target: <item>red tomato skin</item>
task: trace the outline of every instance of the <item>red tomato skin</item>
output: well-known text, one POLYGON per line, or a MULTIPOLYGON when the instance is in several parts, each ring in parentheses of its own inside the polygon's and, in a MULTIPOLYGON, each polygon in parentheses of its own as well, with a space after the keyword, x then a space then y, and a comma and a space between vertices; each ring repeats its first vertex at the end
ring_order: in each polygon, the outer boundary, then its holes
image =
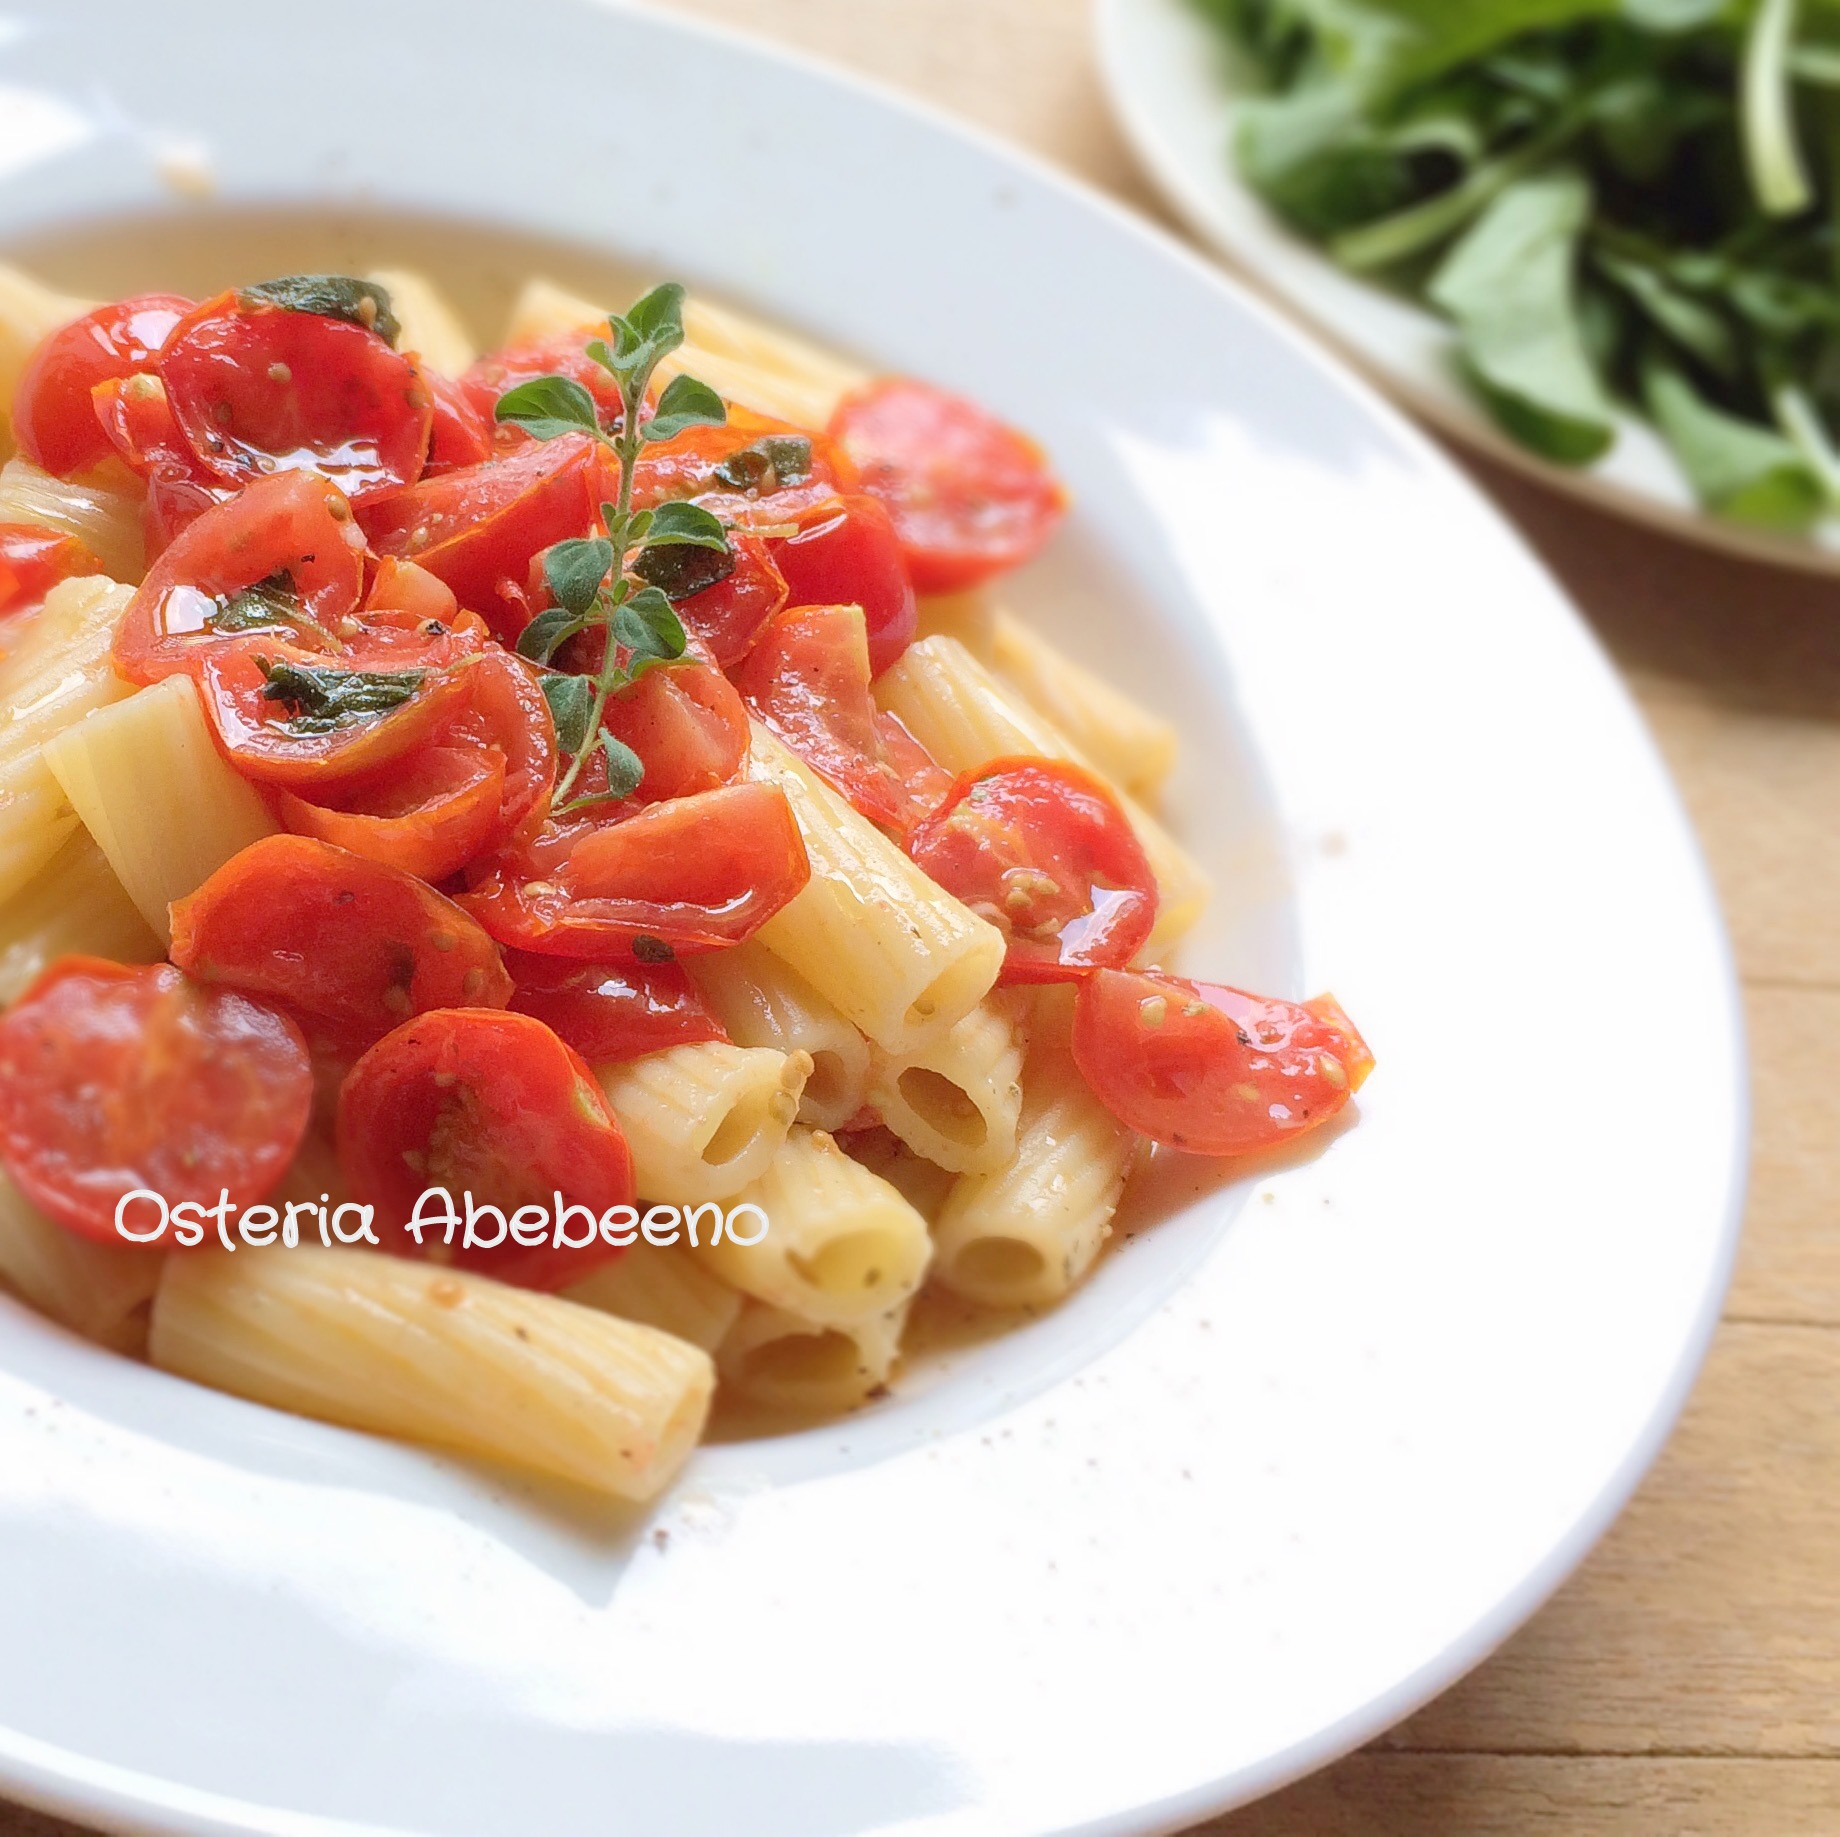
POLYGON ((546 443, 533 443, 496 461, 451 472, 365 501, 357 516, 372 546, 381 555, 409 559, 446 582, 463 606, 484 615, 499 640, 511 645, 531 615, 523 590, 536 555, 556 542, 588 535, 598 512, 596 445, 587 435, 567 435, 546 443))
POLYGON ((1082 983, 1076 996, 1072 1055, 1095 1094, 1120 1120, 1159 1143, 1192 1153, 1225 1156, 1257 1153, 1320 1127, 1341 1111, 1373 1065, 1372 1054, 1330 997, 1302 1005, 1154 972, 1099 970, 1082 983))
POLYGON ((510 1009, 539 1019, 593 1067, 619 1063, 678 1045, 727 1041, 729 1037, 679 963, 607 965, 508 949, 504 959, 515 984, 510 1009))
MULTIPOLYGON (((519 1205, 540 1204, 554 1221, 553 1195, 598 1215, 634 1199, 631 1159, 623 1134, 587 1064, 546 1026, 527 1014, 460 1008, 419 1016, 383 1038, 357 1062, 341 1087, 336 1138, 342 1172, 360 1199, 377 1207, 386 1249, 411 1257, 429 1255, 514 1285, 552 1291, 579 1280, 620 1252, 602 1238, 580 1249, 518 1245, 508 1237, 498 1248, 467 1247, 459 1230, 451 1247, 442 1246, 438 1230, 418 1245, 404 1227, 423 1191, 444 1185, 464 1218, 467 1194, 510 1215, 519 1205)), ((581 1238, 586 1224, 572 1220, 569 1235, 581 1238)))
POLYGON ((39 603, 60 580, 102 573, 103 565, 79 539, 59 534, 40 525, 0 523, 0 617, 39 603))
POLYGON ((92 393, 92 410, 105 439, 119 459, 148 484, 142 515, 144 544, 148 561, 155 560, 190 522, 234 494, 231 488, 218 483, 201 469, 173 418, 162 381, 154 373, 144 371, 98 384, 92 393))
POLYGON ((724 425, 693 427, 667 441, 648 444, 635 471, 634 508, 650 508, 667 499, 694 499, 731 524, 764 528, 796 521, 809 506, 860 489, 856 468, 837 445, 826 436, 734 404, 729 404, 724 425), (795 484, 740 490, 716 476, 716 468, 744 449, 775 436, 797 438, 810 443, 811 463, 808 475, 795 484))
POLYGON ((741 784, 648 806, 626 819, 567 832, 567 856, 538 877, 531 872, 543 844, 504 859, 459 901, 499 942, 528 951, 618 964, 655 960, 659 945, 678 955, 721 949, 746 940, 801 890, 810 878, 810 863, 790 808, 777 787, 741 784))
POLYGON ((102 306, 47 336, 30 355, 16 385, 12 414, 15 442, 25 458, 64 479, 87 470, 108 456, 111 447, 97 425, 90 401, 96 385, 148 370, 174 328, 192 308, 192 301, 176 295, 146 294, 102 306))
POLYGON ((728 669, 745 656, 773 616, 786 605, 789 595, 787 584, 771 553, 772 545, 741 529, 730 529, 729 544, 736 566, 724 579, 674 604, 686 633, 703 647, 720 668, 728 669))
POLYGON ((354 500, 411 484, 420 477, 429 448, 434 402, 413 360, 395 351, 379 334, 339 318, 279 307, 231 291, 201 303, 172 331, 157 361, 176 422, 204 470, 225 484, 240 485, 277 471, 306 470, 327 478, 354 500))
POLYGON ((247 847, 172 909, 172 960, 200 980, 236 988, 275 1003, 301 1018, 309 1037, 363 1048, 412 1015, 446 1007, 503 1007, 512 987, 495 945, 464 911, 411 874, 306 836, 276 835, 247 847))
POLYGON ((113 649, 116 666, 129 680, 147 685, 179 670, 196 670, 202 653, 225 640, 205 623, 212 602, 284 571, 289 572, 308 619, 331 635, 357 605, 363 582, 363 538, 341 493, 320 479, 286 472, 261 479, 191 522, 173 541, 146 576, 125 614, 113 649))
POLYGON ((623 411, 618 387, 610 373, 587 355, 586 346, 591 340, 611 336, 605 322, 511 347, 482 357, 458 380, 457 388, 473 408, 501 450, 516 450, 528 444, 531 437, 514 425, 497 423, 496 408, 500 396, 519 384, 545 376, 562 375, 578 383, 592 395, 604 426, 613 427, 623 411))
POLYGON ((888 510, 873 496, 860 494, 831 500, 801 513, 799 534, 772 544, 774 559, 787 583, 789 605, 856 604, 865 616, 871 676, 880 676, 914 640, 917 624, 916 593, 888 510))
POLYGON ((458 381, 424 370, 424 380, 432 400, 432 424, 428 456, 423 476, 433 476, 486 462, 494 451, 492 417, 484 414, 458 381))
POLYGON ((894 832, 904 845, 916 828, 937 810, 953 790, 954 776, 943 768, 892 712, 880 711, 876 718, 879 749, 900 787, 901 800, 894 832))
POLYGON ((716 789, 733 781, 747 754, 750 734, 746 706, 721 672, 695 660, 651 669, 607 704, 604 726, 638 755, 646 770, 635 795, 640 802, 650 803, 716 789))
MULTIPOLYGON (((215 1205, 224 1189, 237 1209, 260 1202, 285 1173, 307 1128, 314 1088, 306 1044, 294 1023, 271 1007, 226 989, 205 989, 169 964, 128 967, 92 958, 66 957, 52 964, 0 1019, 0 1159, 28 1199, 64 1228, 91 1240, 126 1247, 113 1218, 117 1201, 138 1187, 158 1192, 170 1202, 215 1205)), ((138 1232, 151 1222, 137 1211, 130 1221, 138 1232)))
POLYGON ((883 378, 844 399, 833 416, 829 432, 860 469, 863 490, 885 502, 903 548, 914 588, 925 595, 961 591, 1030 559, 1043 546, 1065 512, 1065 495, 1035 444, 970 401, 911 379, 883 378))

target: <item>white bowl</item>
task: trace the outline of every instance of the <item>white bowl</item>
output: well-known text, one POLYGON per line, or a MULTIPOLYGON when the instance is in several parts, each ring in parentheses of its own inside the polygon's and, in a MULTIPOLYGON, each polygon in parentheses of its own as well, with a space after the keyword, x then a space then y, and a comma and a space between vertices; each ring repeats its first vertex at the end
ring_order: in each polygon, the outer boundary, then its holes
POLYGON ((1180 722, 1187 747, 1172 810, 1222 883, 1189 963, 1288 994, 1334 986, 1381 1058, 1352 1125, 1281 1166, 1164 1169, 1135 1203, 1133 1236, 1068 1306, 831 1429, 706 1450, 654 1514, 611 1517, 430 1455, 272 1413, 110 1357, 0 1303, 0 1790, 133 1831, 815 1837, 1161 1830, 1253 1796, 1373 1735, 1473 1665, 1551 1592, 1627 1498, 1679 1408, 1715 1318, 1735 1237, 1744 1142, 1740 1025, 1724 940, 1698 856, 1652 745, 1591 639, 1517 539, 1432 447, 1342 370, 1172 242, 1030 162, 869 89, 680 22, 566 0, 489 13, 437 0, 328 0, 288 9, 199 1, 15 0, 0 85, 45 132, 0 134, 0 242, 109 211, 182 211, 159 174, 175 139, 204 141, 224 205, 374 204, 573 236, 984 398, 1047 442, 1079 499, 1055 553, 1017 586, 1022 608, 1180 722))

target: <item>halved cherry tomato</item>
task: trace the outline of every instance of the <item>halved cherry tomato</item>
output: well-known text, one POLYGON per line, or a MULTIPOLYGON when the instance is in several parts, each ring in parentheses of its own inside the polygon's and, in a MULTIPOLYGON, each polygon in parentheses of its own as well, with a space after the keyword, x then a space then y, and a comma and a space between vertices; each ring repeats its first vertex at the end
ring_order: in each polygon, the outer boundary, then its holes
MULTIPOLYGON (((553 1229, 555 1197, 597 1215, 633 1200, 631 1157, 623 1134, 587 1064, 546 1026, 528 1015, 470 1007, 421 1015, 380 1040, 355 1065, 340 1091, 337 1134, 341 1169, 359 1199, 376 1206, 385 1230, 408 1222, 423 1191, 444 1187, 463 1218, 467 1201, 497 1207, 508 1222, 520 1206, 539 1206, 553 1229)), ((602 1238, 580 1249, 519 1245, 508 1232, 498 1247, 442 1246, 438 1230, 419 1246, 408 1233, 391 1230, 384 1247, 408 1255, 429 1255, 519 1286, 548 1290, 567 1286, 619 1252, 602 1238)), ((585 1223, 571 1222, 568 1234, 578 1242, 587 1234, 585 1223)), ((497 1232, 489 1219, 479 1229, 497 1232)))
MULTIPOLYGON (((55 961, 0 1019, 0 1160, 29 1200, 70 1231, 122 1247, 115 1216, 117 1203, 136 1188, 157 1192, 169 1202, 215 1206, 224 1189, 238 1209, 259 1202, 283 1175, 305 1132, 312 1099, 312 1077, 305 1043, 296 1025, 276 1009, 228 989, 205 987, 166 963, 132 967, 74 955, 55 961)), ((133 1231, 145 1230, 151 1219, 137 1206, 127 1218, 133 1231)))
POLYGON ((557 772, 558 754, 552 715, 531 667, 515 656, 494 647, 468 669, 469 706, 453 723, 449 742, 486 750, 504 761, 505 773, 495 839, 508 842, 533 828, 545 815, 557 772))
POLYGON ((459 391, 468 399, 488 430, 494 430, 500 449, 522 448, 531 438, 515 426, 496 422, 496 405, 503 393, 524 382, 551 375, 563 375, 583 386, 593 398, 604 425, 610 428, 617 423, 623 408, 618 387, 611 374, 587 355, 586 346, 592 339, 611 336, 605 322, 535 340, 480 357, 458 382, 459 391))
POLYGON ((482 413, 458 381, 424 370, 424 380, 432 399, 433 415, 428 457, 423 476, 432 476, 485 462, 494 450, 492 419, 482 413))
POLYGON ((172 909, 172 960, 197 978, 267 997, 302 1018, 310 1034, 362 1047, 413 1015, 445 1006, 504 1006, 512 988, 494 943, 465 912, 411 874, 305 836, 276 835, 245 848, 172 909))
POLYGON ((679 1045, 729 1039, 680 964, 673 962, 645 965, 629 961, 620 966, 507 950, 506 963, 515 985, 510 1008, 541 1020, 593 1067, 616 1063, 679 1045))
POLYGON ((104 437, 119 458, 148 484, 142 519, 145 548, 149 561, 158 557, 183 528, 208 509, 233 495, 233 488, 214 480, 199 464, 172 415, 164 384, 155 373, 138 372, 98 384, 92 393, 92 409, 104 437))
POLYGON ((884 711, 877 713, 877 733, 882 756, 889 765, 900 788, 901 804, 894 833, 904 841, 923 821, 934 813, 950 794, 955 781, 893 713, 884 711))
POLYGON ((763 528, 796 521, 803 509, 859 488, 854 466, 829 437, 730 403, 724 425, 692 427, 669 440, 647 446, 634 475, 634 505, 644 509, 668 499, 693 499, 727 522, 763 528))
POLYGON ((464 606, 484 614, 501 640, 512 643, 530 616, 522 591, 535 557, 555 543, 588 534, 598 513, 597 445, 587 435, 566 435, 485 464, 453 471, 368 501, 359 508, 359 520, 377 553, 411 560, 448 583, 464 606))
POLYGON ((876 677, 896 661, 916 635, 917 613, 915 592, 890 515, 876 498, 859 493, 826 501, 801 512, 797 535, 772 543, 773 559, 787 582, 790 605, 857 604, 865 616, 870 673, 876 677))
POLYGON ((356 607, 363 580, 363 537, 342 494, 322 479, 294 472, 258 479, 235 497, 205 512, 179 534, 148 574, 125 613, 113 652, 117 668, 129 679, 144 684, 195 666, 200 654, 262 611, 256 603, 230 604, 243 591, 285 576, 298 603, 299 617, 278 618, 274 625, 295 645, 314 645, 356 607))
POLYGON ((503 837, 506 767, 502 752, 471 745, 434 744, 364 776, 320 789, 312 802, 288 789, 277 793, 279 815, 292 832, 318 839, 433 882, 454 874, 503 837))
POLYGON ((45 337, 28 358, 15 387, 12 416, 16 444, 26 459, 65 479, 107 458, 110 446, 97 424, 91 401, 94 386, 114 378, 123 378, 149 368, 174 328, 192 308, 192 301, 176 295, 146 294, 102 306, 45 337))
POLYGON ((729 550, 734 566, 715 583, 673 603, 686 632, 701 643, 719 666, 727 669, 745 655, 769 620, 788 602, 787 584, 771 555, 771 544, 736 527, 729 532, 729 550))
POLYGON ((635 796, 647 804, 715 789, 732 781, 748 752, 749 730, 746 706, 725 677, 707 664, 689 660, 652 669, 608 702, 603 725, 636 753, 646 769, 635 796))
POLYGON ((862 489, 885 502, 904 550, 913 584, 923 594, 963 590, 1031 558, 1043 545, 1065 511, 1065 496, 1037 446, 972 402, 916 381, 888 377, 846 398, 833 416, 829 431, 861 470, 862 489))
POLYGON ((1127 964, 1151 934, 1157 909, 1156 881, 1130 823, 1102 782, 1067 762, 1034 758, 999 759, 959 778, 946 802, 908 837, 908 854, 931 878, 1006 933, 1007 947, 1002 979, 1007 983, 1063 981, 1127 964))
POLYGON ((79 539, 33 524, 0 523, 0 616, 39 602, 60 580, 103 572, 103 564, 79 539))
POLYGON ((1373 1055, 1331 997, 1300 1005, 1163 974, 1100 970, 1080 986, 1071 1041, 1074 1057, 1094 1093, 1120 1120, 1159 1143, 1203 1155, 1240 1155, 1267 1149, 1322 1124, 1339 1112, 1373 1069, 1373 1055))
POLYGON ((416 366, 372 329, 328 315, 280 306, 230 291, 198 305, 173 331, 159 355, 159 369, 178 425, 204 468, 225 483, 239 484, 278 471, 308 471, 330 480, 353 499, 413 483, 420 475, 428 452, 434 404, 416 366))
POLYGON ((790 605, 774 618, 758 643, 735 671, 734 682, 761 721, 875 824, 898 829, 903 806, 900 785, 883 755, 870 683, 870 667, 863 615, 858 605, 790 605))
POLYGON ((573 842, 564 864, 542 879, 528 873, 528 857, 504 859, 461 902, 498 941, 536 952, 620 963, 633 959, 646 963, 741 943, 791 900, 810 879, 809 859, 791 811, 778 787, 743 784, 651 805, 623 821, 590 827, 573 842))

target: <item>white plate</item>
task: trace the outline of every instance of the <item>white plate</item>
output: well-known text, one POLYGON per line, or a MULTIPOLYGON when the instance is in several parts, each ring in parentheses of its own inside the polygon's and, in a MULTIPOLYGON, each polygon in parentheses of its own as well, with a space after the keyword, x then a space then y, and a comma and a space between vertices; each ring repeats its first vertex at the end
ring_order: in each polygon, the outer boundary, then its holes
POLYGON ((437 0, 318 0, 309 8, 169 0, 149 32, 143 0, 15 0, 0 81, 47 131, 0 144, 0 241, 100 210, 179 208, 157 174, 175 138, 207 142, 225 203, 367 201, 575 236, 981 396, 1047 441, 1079 495, 1067 535, 1019 591, 1027 610, 1172 712, 1188 742, 1174 812, 1223 883, 1192 963, 1293 994, 1333 985, 1380 1053, 1358 1120, 1312 1155, 1228 1180, 1191 1167, 1138 1200, 1139 1233, 1068 1307, 835 1429, 706 1451, 656 1514, 612 1520, 415 1451, 274 1414, 102 1355, 0 1302, 0 1789, 137 1832, 440 1832, 445 1837, 926 1837, 1167 1829, 1267 1790, 1381 1730, 1472 1666, 1555 1588, 1625 1501, 1680 1406, 1716 1315, 1736 1232, 1744 1136, 1740 1027, 1721 927, 1681 811, 1637 718, 1582 626, 1506 526, 1419 434, 1200 261, 1038 166, 874 92, 737 41, 625 10, 525 0, 514 19, 437 0), (667 133, 619 110, 639 83, 683 111, 667 133))
POLYGON ((1758 529, 1704 512, 1661 439, 1636 416, 1619 413, 1617 442, 1604 458, 1585 470, 1550 464, 1504 436, 1453 370, 1450 330, 1435 314, 1349 274, 1281 223, 1239 178, 1232 153, 1233 103, 1218 35, 1189 0, 1094 0, 1101 69, 1115 110, 1146 169, 1174 210, 1261 288, 1326 336, 1402 404, 1464 443, 1589 503, 1703 545, 1798 568, 1840 573, 1840 519, 1828 518, 1806 537, 1758 529))

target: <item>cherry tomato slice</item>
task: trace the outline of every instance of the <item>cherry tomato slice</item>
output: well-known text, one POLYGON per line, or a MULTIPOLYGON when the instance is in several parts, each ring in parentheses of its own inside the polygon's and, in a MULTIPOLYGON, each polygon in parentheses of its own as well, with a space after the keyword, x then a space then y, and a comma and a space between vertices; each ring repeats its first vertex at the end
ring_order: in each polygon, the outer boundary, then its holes
POLYGON ((497 423, 496 408, 499 397, 517 385, 543 376, 562 375, 582 385, 594 400, 604 426, 615 426, 623 409, 618 387, 610 373, 587 355, 586 346, 592 339, 609 337, 609 328, 604 323, 554 335, 486 355, 475 362, 456 385, 504 451, 523 448, 531 438, 515 425, 497 423))
MULTIPOLYGON (((122 1246, 114 1215, 118 1201, 137 1188, 157 1192, 169 1202, 215 1206, 224 1190, 238 1209, 261 1200, 284 1174, 307 1128, 313 1093, 308 1051, 296 1024, 271 1007, 229 989, 204 987, 168 964, 130 967, 82 956, 56 961, 0 1019, 0 1159, 26 1196, 56 1222, 83 1237, 122 1246)), ((136 1205, 127 1222, 138 1232, 151 1222, 136 1205)))
POLYGON ((308 837, 277 834, 245 848, 172 910, 172 960, 197 978, 269 998, 302 1018, 310 1036, 366 1046, 411 1015, 445 1006, 504 1006, 512 988, 494 943, 466 913, 413 875, 308 837))
POLYGON ((0 523, 0 617, 37 603, 61 580, 103 572, 103 563, 79 540, 39 525, 0 523))
POLYGON ((456 470, 365 502, 357 513, 370 542, 380 555, 408 558, 446 582, 464 606, 484 615, 503 642, 512 643, 531 615, 523 590, 535 558, 554 543, 589 534, 598 511, 600 474, 595 443, 587 435, 566 435, 485 464, 456 470))
POLYGON ((646 509, 668 499, 693 499, 727 522, 762 528, 795 522, 807 508, 859 488, 854 465, 829 438, 730 403, 724 425, 693 427, 667 441, 647 445, 634 475, 634 507, 646 509))
POLYGON ((343 496, 327 482, 300 473, 261 478, 233 498, 203 513, 177 536, 149 572, 126 611, 113 651, 117 668, 132 681, 148 684, 176 671, 195 668, 201 654, 277 602, 236 597, 285 575, 298 604, 297 616, 277 617, 271 625, 295 644, 310 647, 329 636, 357 604, 363 581, 363 537, 343 496))
POLYGON ((148 484, 142 519, 145 551, 149 560, 156 559, 184 527, 208 509, 234 495, 232 488, 218 483, 201 468, 172 415, 163 382, 153 373, 139 372, 103 382, 92 391, 92 410, 106 440, 120 459, 148 484))
POLYGON ((702 647, 719 667, 728 668, 745 656, 769 620, 788 602, 788 587, 765 540, 739 529, 730 529, 729 546, 734 565, 722 579, 673 603, 686 632, 702 647))
POLYGON ((474 746, 434 744, 364 777, 328 787, 313 801, 283 789, 276 798, 280 816, 291 832, 310 836, 432 882, 454 874, 502 838, 506 772, 503 753, 474 746))
POLYGON ((547 878, 532 878, 519 858, 506 859, 461 902, 493 937, 529 951, 618 963, 663 961, 673 954, 719 949, 744 941, 803 889, 811 874, 804 844, 785 798, 776 787, 745 783, 646 807, 626 820, 590 828, 574 842, 563 865, 547 878))
POLYGON ((47 471, 68 479, 107 458, 111 446, 97 424, 91 396, 96 385, 148 370, 173 329, 192 308, 192 301, 176 295, 146 294, 100 307, 47 336, 27 359, 14 391, 12 418, 16 445, 24 456, 47 471))
POLYGON ((917 622, 916 596, 890 514, 876 498, 859 493, 818 504, 801 513, 797 535, 772 544, 773 559, 787 582, 790 605, 855 604, 862 609, 866 623, 870 675, 879 677, 914 640, 917 622))
POLYGON ((483 463, 491 457, 494 448, 492 419, 483 414, 459 382, 425 370, 423 378, 431 396, 433 418, 425 476, 432 476, 483 463))
MULTIPOLYGON (((438 1228, 420 1245, 397 1228, 408 1222, 423 1191, 444 1187, 463 1217, 467 1201, 497 1207, 508 1222, 520 1206, 536 1206, 553 1231, 556 1198, 599 1215, 634 1198, 631 1161, 623 1134, 588 1066, 546 1026, 529 1015, 462 1007, 420 1016, 384 1037, 356 1063, 340 1091, 337 1132, 339 1159, 346 1179, 360 1199, 377 1207, 386 1247, 408 1255, 430 1255, 519 1286, 553 1291, 578 1280, 619 1252, 602 1238, 581 1249, 517 1244, 508 1231, 498 1247, 465 1246, 458 1231, 452 1248, 442 1247, 438 1228)), ((585 1222, 570 1221, 569 1235, 578 1241, 587 1234, 585 1222)), ((479 1229, 494 1234, 499 1227, 488 1218, 479 1229)))
POLYGON ((778 614, 733 677, 737 687, 760 720, 871 821, 886 828, 899 828, 903 805, 901 786, 883 756, 875 706, 870 691, 870 667, 863 613, 856 605, 795 605, 778 614))
POLYGON ((720 672, 702 662, 688 661, 652 669, 608 702, 603 725, 637 754, 645 769, 635 797, 647 804, 715 789, 732 781, 746 756, 750 737, 747 711, 740 696, 720 672))
POLYGON ((1096 1095, 1120 1120, 1159 1143, 1202 1155, 1242 1155, 1269 1148, 1325 1123, 1342 1109, 1373 1067, 1373 1056, 1338 1006, 1328 996, 1301 1005, 1162 974, 1100 970, 1080 986, 1071 1043, 1076 1062, 1096 1095))
POLYGON ((545 817, 559 762, 552 715, 531 667, 515 656, 494 648, 469 669, 470 707, 453 723, 452 740, 488 751, 505 761, 505 776, 497 822, 496 840, 508 841, 534 828, 545 817))
POLYGON ((862 489, 886 503, 905 554, 914 587, 923 594, 961 591, 1031 558, 1044 544, 1065 510, 1065 496, 1036 445, 969 401, 910 379, 877 380, 844 400, 834 414, 829 431, 861 470, 862 489))
POLYGON ((288 309, 231 291, 200 304, 174 329, 159 356, 159 368, 176 420, 203 468, 225 483, 240 484, 277 471, 309 471, 329 480, 354 499, 409 484, 420 476, 429 447, 434 404, 415 364, 372 329, 324 314, 288 309))
POLYGON ((1158 904, 1154 876, 1127 818, 1099 779, 1069 763, 1033 758, 999 759, 959 778, 946 802, 914 831, 906 843, 910 856, 931 878, 1005 933, 1007 945, 1002 981, 1010 983, 1074 980, 1100 967, 1122 967, 1143 946, 1153 927, 1158 904))
POLYGON ((876 720, 878 740, 882 756, 889 765, 900 788, 900 807, 894 829, 903 842, 928 817, 932 815, 951 793, 955 781, 893 713, 881 711, 876 720))
POLYGON ((515 985, 510 1008, 541 1020, 593 1067, 617 1063, 679 1045, 728 1040, 728 1034, 709 1009, 682 966, 673 962, 645 965, 629 961, 622 965, 588 962, 507 950, 506 963, 515 985))

